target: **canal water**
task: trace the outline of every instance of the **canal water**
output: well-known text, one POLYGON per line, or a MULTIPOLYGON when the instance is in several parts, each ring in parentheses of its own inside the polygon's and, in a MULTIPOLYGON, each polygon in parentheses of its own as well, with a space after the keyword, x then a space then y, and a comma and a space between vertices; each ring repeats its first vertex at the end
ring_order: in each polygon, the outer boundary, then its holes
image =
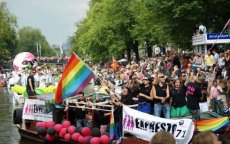
POLYGON ((12 95, 9 93, 8 92, 6 88, 0 87, 0 144, 29 144, 32 142, 29 142, 23 139, 21 139, 16 127, 13 123, 13 115, 14 107, 12 101, 12 95))

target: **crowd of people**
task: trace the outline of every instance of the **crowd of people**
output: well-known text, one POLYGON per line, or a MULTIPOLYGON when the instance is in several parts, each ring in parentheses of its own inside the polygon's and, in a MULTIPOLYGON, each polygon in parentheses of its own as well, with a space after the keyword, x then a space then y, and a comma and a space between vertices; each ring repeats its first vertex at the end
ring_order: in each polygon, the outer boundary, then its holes
POLYGON ((28 95, 36 95, 35 92, 35 88, 39 87, 42 88, 47 87, 54 84, 56 87, 60 79, 62 70, 64 69, 59 66, 54 64, 52 65, 45 65, 33 67, 34 66, 28 65, 28 66, 23 68, 19 71, 15 72, 16 71, 1 71, 0 76, 0 80, 7 83, 7 87, 9 88, 12 86, 16 85, 16 84, 21 86, 26 87, 28 95))
MULTIPOLYGON (((229 107, 230 101, 229 93, 230 89, 229 71, 230 65, 230 51, 217 52, 215 49, 202 56, 201 53, 173 54, 168 54, 156 56, 152 58, 143 59, 138 62, 133 61, 125 65, 121 65, 115 69, 110 67, 110 65, 94 68, 96 73, 100 79, 103 79, 111 89, 115 89, 118 85, 123 87, 121 97, 127 100, 129 104, 138 104, 137 110, 157 116, 167 118, 183 117, 191 113, 193 119, 198 120, 200 119, 200 113, 211 110, 221 115, 225 114, 223 110, 229 107)), ((120 101, 118 97, 113 101, 120 101)), ((97 80, 94 81, 97 85, 97 80)), ((126 105, 128 103, 122 103, 126 105)))
MULTIPOLYGON (((216 51, 218 50, 213 49, 204 54, 194 52, 188 53, 179 53, 167 52, 163 55, 159 54, 151 58, 144 58, 139 61, 134 61, 122 63, 116 63, 116 65, 111 67, 111 63, 106 63, 99 65, 90 65, 94 73, 97 75, 92 82, 94 86, 105 87, 106 91, 110 97, 109 104, 114 105, 115 109, 114 113, 115 117, 115 123, 120 123, 122 115, 122 105, 137 105, 137 110, 146 113, 156 116, 166 118, 180 118, 191 115, 193 120, 200 120, 200 113, 207 111, 215 112, 220 115, 224 115, 226 111, 229 112, 230 100, 230 50, 216 51), (121 88, 121 92, 118 92, 119 88, 121 88)), ((26 87, 28 95, 35 95, 35 87, 46 87, 50 85, 57 85, 59 80, 61 77, 62 70, 61 70, 55 66, 45 66, 38 66, 35 68, 28 71, 25 70, 18 74, 14 73, 8 74, 1 73, 1 79, 9 77, 9 85, 13 85, 18 84, 26 87), (17 80, 14 79, 18 76, 17 80)), ((65 111, 69 110, 69 116, 72 117, 72 122, 79 126, 87 126, 87 115, 92 111, 88 111, 84 108, 68 108, 68 105, 80 106, 85 105, 90 105, 94 100, 85 97, 83 92, 79 94, 78 103, 69 102, 66 105, 65 111)), ((109 122, 109 112, 95 111, 94 118, 94 124, 105 131, 109 122)), ((95 102, 102 102, 102 99, 95 102)))

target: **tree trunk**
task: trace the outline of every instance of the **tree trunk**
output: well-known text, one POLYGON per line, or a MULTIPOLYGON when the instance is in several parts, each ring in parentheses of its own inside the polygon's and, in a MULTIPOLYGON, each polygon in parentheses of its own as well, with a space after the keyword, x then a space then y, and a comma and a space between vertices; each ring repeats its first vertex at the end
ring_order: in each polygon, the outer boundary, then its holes
POLYGON ((131 61, 131 46, 130 42, 128 42, 126 43, 127 53, 127 60, 130 61, 131 61))
POLYGON ((148 41, 146 41, 146 43, 147 53, 148 57, 152 57, 152 48, 148 41))
POLYGON ((139 62, 140 58, 139 57, 138 45, 138 41, 135 40, 133 44, 133 49, 136 57, 136 61, 139 62))

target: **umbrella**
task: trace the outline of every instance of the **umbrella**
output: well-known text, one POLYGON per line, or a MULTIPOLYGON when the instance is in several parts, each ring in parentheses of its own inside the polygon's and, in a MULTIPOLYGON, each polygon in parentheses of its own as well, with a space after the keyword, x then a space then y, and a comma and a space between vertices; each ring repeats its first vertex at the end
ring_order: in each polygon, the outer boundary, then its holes
POLYGON ((122 63, 120 62, 127 62, 127 60, 125 59, 121 59, 116 62, 122 63))

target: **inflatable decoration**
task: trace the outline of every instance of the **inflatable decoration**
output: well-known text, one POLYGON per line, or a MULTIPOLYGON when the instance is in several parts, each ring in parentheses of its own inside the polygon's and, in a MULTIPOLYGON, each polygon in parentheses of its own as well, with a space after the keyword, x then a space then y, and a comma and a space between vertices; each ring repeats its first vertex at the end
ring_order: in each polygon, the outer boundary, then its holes
POLYGON ((65 133, 64 139, 68 142, 70 142, 70 136, 71 136, 68 132, 66 135, 65 133))
POLYGON ((67 128, 71 126, 71 123, 68 121, 66 120, 62 122, 62 126, 65 128, 67 128))
POLYGON ((58 134, 60 132, 63 127, 61 124, 56 124, 54 127, 55 130, 58 134))
POLYGON ((13 64, 14 69, 16 72, 23 69, 23 68, 28 67, 33 67, 37 65, 37 63, 36 59, 34 55, 28 52, 23 52, 18 54, 17 54, 14 59, 13 64))
POLYGON ((71 135, 75 133, 75 128, 76 130, 75 126, 71 126, 69 127, 68 128, 68 133, 72 134, 71 135))
POLYGON ((101 144, 100 138, 98 137, 93 137, 92 139, 91 137, 90 144, 101 144))
POLYGON ((11 87, 11 91, 18 93, 18 94, 22 95, 26 92, 26 88, 22 86, 18 85, 15 85, 11 87))
POLYGON ((72 136, 72 140, 75 142, 79 142, 78 141, 79 136, 82 136, 78 133, 74 133, 72 136))
POLYGON ((109 136, 105 135, 102 135, 100 138, 101 143, 104 144, 108 144, 110 140, 109 136))
POLYGON ((83 127, 81 130, 82 135, 85 136, 91 136, 91 132, 90 128, 86 127, 83 127))
POLYGON ((42 88, 38 87, 40 88, 36 88, 35 92, 37 93, 35 94, 51 94, 55 92, 56 91, 56 87, 54 85, 50 85, 52 86, 42 88))

